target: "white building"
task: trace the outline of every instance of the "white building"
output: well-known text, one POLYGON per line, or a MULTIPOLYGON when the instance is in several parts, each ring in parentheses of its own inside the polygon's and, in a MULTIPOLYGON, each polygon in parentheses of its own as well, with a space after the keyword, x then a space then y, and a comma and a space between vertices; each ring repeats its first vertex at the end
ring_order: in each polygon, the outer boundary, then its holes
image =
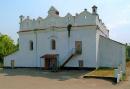
POLYGON ((89 68, 108 67, 112 67, 116 68, 120 65, 124 65, 123 69, 125 72, 125 45, 122 44, 113 40, 109 39, 109 31, 104 24, 97 13, 97 7, 93 5, 92 9, 92 13, 88 12, 87 9, 86 9, 79 14, 77 14, 74 16, 68 13, 65 17, 60 17, 59 15, 59 11, 57 10, 53 7, 50 8, 48 12, 48 16, 45 18, 39 17, 36 19, 30 19, 28 15, 26 19, 25 17, 21 15, 20 18, 20 29, 18 33, 19 35, 19 51, 16 52, 4 58, 4 66, 7 67, 11 67, 12 62, 15 62, 14 66, 17 67, 42 67, 46 69, 52 68, 51 67, 57 62, 60 67, 73 68, 89 68))

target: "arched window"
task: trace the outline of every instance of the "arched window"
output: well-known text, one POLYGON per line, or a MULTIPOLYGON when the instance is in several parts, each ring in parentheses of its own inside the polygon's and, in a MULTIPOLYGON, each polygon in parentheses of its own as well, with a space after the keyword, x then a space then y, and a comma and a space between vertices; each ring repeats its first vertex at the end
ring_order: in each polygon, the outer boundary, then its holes
POLYGON ((56 42, 53 38, 51 41, 51 49, 54 50, 56 49, 56 42))
POLYGON ((70 37, 70 33, 72 26, 70 23, 67 27, 68 33, 68 37, 70 37))
POLYGON ((30 46, 30 50, 33 50, 33 41, 30 41, 29 46, 30 46))

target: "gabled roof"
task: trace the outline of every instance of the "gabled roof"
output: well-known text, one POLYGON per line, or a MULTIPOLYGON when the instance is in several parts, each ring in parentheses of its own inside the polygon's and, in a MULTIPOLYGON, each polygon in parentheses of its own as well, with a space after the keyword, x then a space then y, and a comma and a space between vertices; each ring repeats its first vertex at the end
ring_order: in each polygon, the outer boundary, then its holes
POLYGON ((121 45, 125 45, 124 46, 126 45, 122 43, 111 39, 103 36, 101 35, 100 34, 100 38, 102 38, 112 41, 121 45))

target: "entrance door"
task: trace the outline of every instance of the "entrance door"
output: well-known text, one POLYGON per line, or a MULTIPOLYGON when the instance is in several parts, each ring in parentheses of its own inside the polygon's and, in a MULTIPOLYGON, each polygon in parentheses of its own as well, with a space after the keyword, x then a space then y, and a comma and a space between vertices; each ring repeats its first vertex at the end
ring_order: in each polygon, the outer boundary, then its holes
POLYGON ((45 68, 47 71, 50 67, 50 59, 45 59, 45 68))
POLYGON ((45 69, 48 70, 52 68, 56 60, 56 59, 47 58, 46 60, 45 58, 45 69))

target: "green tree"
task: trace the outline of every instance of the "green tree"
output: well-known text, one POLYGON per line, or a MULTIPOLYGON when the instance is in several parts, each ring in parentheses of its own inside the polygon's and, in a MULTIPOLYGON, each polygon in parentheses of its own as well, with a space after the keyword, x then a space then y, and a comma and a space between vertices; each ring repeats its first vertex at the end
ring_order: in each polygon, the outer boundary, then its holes
POLYGON ((4 62, 3 61, 4 56, 6 56, 14 52, 18 49, 18 46, 15 45, 13 40, 7 35, 0 35, 0 62, 4 62))
POLYGON ((130 45, 126 44, 126 60, 129 61, 130 61, 130 45))

